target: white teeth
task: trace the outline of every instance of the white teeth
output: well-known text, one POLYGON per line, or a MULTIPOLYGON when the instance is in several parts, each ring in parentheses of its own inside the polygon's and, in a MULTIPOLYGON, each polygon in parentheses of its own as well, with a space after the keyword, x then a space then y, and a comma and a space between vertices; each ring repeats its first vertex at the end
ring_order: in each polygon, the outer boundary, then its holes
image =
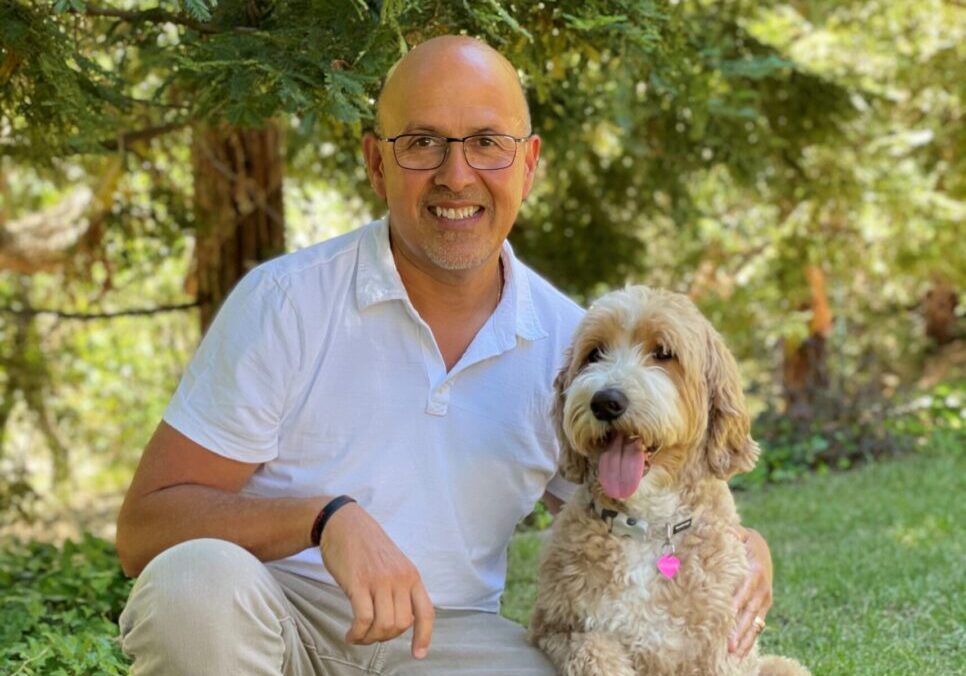
POLYGON ((434 207, 434 212, 438 217, 456 220, 468 218, 476 214, 480 207, 476 206, 470 206, 457 209, 451 209, 438 207, 434 207))

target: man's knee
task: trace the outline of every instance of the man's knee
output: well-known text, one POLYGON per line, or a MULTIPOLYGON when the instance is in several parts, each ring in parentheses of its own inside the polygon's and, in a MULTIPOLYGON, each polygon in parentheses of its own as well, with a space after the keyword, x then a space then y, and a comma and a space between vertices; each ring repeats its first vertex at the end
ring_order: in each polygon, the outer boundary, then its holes
POLYGON ((292 643, 291 636, 285 637, 282 625, 289 615, 284 591, 268 570, 256 557, 237 545, 222 540, 200 539, 181 543, 160 554, 145 568, 134 587, 119 621, 123 650, 135 660, 134 674, 175 673, 196 674, 278 673, 292 643))
POLYGON ((132 591, 120 622, 121 633, 124 638, 138 626, 152 634, 165 634, 174 637, 180 633, 179 628, 193 632, 210 628, 215 631, 236 619, 238 608, 252 607, 245 598, 257 597, 272 581, 271 575, 258 559, 241 547, 223 540, 197 539, 180 543, 156 556, 143 570, 132 591))
POLYGON ((143 587, 154 603, 169 604, 182 608, 196 606, 199 612, 209 612, 224 604, 229 603, 240 593, 245 593, 264 581, 268 575, 267 571, 259 560, 243 548, 228 541, 213 539, 197 539, 187 541, 174 546, 155 557, 142 572, 135 587, 143 587))

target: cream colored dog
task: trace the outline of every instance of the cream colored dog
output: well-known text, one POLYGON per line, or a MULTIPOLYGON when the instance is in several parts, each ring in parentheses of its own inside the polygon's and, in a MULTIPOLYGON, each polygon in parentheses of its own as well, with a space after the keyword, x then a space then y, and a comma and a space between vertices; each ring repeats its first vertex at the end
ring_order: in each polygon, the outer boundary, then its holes
POLYGON ((640 286, 608 294, 591 306, 579 327, 565 366, 556 380, 555 420, 562 449, 561 472, 582 487, 557 517, 540 566, 538 595, 531 624, 531 637, 565 676, 808 674, 796 661, 775 657, 760 658, 756 648, 743 660, 727 651, 727 639, 737 620, 732 597, 748 570, 745 548, 733 532, 740 521, 726 479, 753 467, 760 451, 749 435, 750 424, 734 360, 719 335, 686 296, 640 286))

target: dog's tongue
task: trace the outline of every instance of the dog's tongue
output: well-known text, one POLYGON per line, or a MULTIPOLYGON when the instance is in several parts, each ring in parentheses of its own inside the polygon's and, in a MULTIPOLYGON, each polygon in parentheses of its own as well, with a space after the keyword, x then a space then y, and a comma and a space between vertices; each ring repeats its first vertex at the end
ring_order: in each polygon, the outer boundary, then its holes
POLYGON ((616 499, 623 499, 633 494, 636 490, 642 479, 647 461, 645 451, 640 439, 634 438, 630 439, 621 434, 615 434, 599 458, 599 481, 605 492, 610 497, 616 499))

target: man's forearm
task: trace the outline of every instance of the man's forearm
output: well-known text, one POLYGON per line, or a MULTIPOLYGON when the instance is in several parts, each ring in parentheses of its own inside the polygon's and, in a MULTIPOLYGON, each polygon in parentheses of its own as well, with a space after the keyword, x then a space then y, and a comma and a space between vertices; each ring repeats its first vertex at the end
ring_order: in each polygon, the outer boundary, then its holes
POLYGON ((312 546, 310 532, 315 517, 330 498, 323 496, 308 498, 267 498, 248 496, 196 484, 182 484, 158 490, 132 501, 129 496, 118 518, 117 549, 125 573, 132 576, 138 574, 157 555, 169 547, 187 540, 206 537, 224 539, 242 546, 262 561, 268 561, 286 557, 312 546))

